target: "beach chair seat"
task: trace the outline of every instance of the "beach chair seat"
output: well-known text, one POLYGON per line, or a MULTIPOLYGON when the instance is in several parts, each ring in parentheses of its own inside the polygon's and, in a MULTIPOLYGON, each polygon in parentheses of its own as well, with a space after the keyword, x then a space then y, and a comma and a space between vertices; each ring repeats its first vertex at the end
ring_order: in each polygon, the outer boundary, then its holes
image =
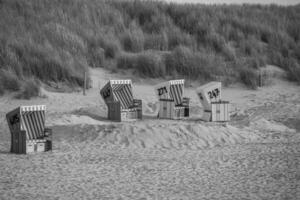
POLYGON ((142 100, 133 98, 132 85, 132 84, 131 80, 110 80, 100 91, 100 93, 106 104, 108 108, 108 118, 109 120, 121 122, 122 121, 130 121, 140 119, 142 119, 142 100))
POLYGON ((184 118, 189 117, 189 105, 190 99, 186 97, 183 97, 184 93, 184 80, 182 79, 180 80, 171 80, 160 84, 155 87, 155 90, 159 100, 159 106, 160 104, 158 117, 160 118, 169 119, 180 119, 184 118))
POLYGON ((10 131, 11 135, 11 147, 10 151, 13 153, 24 154, 36 152, 42 152, 52 150, 52 130, 45 127, 45 116, 46 106, 42 105, 36 105, 32 106, 21 106, 15 109, 8 113, 7 113, 6 117, 10 131))

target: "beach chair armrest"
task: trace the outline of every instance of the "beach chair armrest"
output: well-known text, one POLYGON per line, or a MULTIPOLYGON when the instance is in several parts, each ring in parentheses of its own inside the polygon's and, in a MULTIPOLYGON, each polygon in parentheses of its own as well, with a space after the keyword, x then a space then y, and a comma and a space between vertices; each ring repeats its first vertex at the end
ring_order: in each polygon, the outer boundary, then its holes
POLYGON ((190 98, 184 97, 182 102, 182 106, 188 107, 190 103, 190 98))
POLYGON ((174 102, 174 99, 166 98, 160 98, 159 101, 163 101, 174 102))
POLYGON ((44 136, 46 137, 50 137, 51 139, 52 135, 52 129, 50 128, 45 127, 44 132, 44 136))
POLYGON ((142 108, 142 100, 140 99, 133 99, 133 107, 136 108, 142 108))

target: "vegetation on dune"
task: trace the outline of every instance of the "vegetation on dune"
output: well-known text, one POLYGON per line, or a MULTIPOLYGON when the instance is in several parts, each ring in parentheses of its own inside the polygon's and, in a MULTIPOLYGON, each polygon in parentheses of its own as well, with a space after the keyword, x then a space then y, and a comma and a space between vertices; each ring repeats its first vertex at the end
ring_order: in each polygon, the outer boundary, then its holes
POLYGON ((31 99, 29 98, 40 96, 40 87, 38 82, 33 80, 29 80, 25 81, 20 92, 15 96, 15 98, 20 99, 31 99))
POLYGON ((90 67, 132 68, 142 76, 149 77, 158 77, 180 75, 191 79, 208 80, 223 80, 240 81, 254 88, 255 79, 257 70, 266 64, 275 64, 286 70, 290 80, 300 82, 300 5, 286 7, 271 5, 267 6, 255 5, 221 5, 217 6, 167 3, 152 1, 115 1, 81 0, 0 0, 0 95, 6 90, 13 91, 22 90, 21 86, 33 78, 38 79, 44 83, 59 82, 74 86, 83 86, 83 73, 90 67))
POLYGON ((118 58, 117 67, 121 69, 134 69, 140 75, 144 77, 153 77, 151 78, 159 77, 163 77, 166 75, 166 71, 165 64, 163 59, 160 55, 155 52, 151 51, 147 51, 143 52, 134 54, 130 53, 124 53, 118 58))

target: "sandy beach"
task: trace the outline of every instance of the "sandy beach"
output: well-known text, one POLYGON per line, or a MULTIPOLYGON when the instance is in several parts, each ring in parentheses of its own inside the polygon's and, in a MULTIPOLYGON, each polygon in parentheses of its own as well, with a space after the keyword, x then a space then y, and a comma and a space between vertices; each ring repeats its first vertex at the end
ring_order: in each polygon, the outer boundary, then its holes
POLYGON ((133 80, 133 95, 143 100, 143 121, 115 123, 106 119, 107 111, 106 106, 100 96, 99 89, 110 79, 129 78, 125 75, 113 74, 102 69, 91 69, 92 88, 87 91, 87 95, 83 96, 81 92, 65 93, 58 93, 42 90, 44 97, 27 100, 17 100, 12 98, 13 94, 0 97, 0 199, 194 199, 300 199, 300 87, 277 77, 271 85, 251 91, 240 85, 225 87, 222 91, 223 99, 231 101, 232 106, 231 113, 232 121, 226 124, 206 123, 199 119, 203 111, 195 92, 195 87, 186 88, 185 95, 191 98, 191 118, 184 120, 157 120, 157 98, 154 93, 153 84, 160 80, 133 80), (28 155, 18 155, 9 153, 10 145, 10 135, 5 118, 5 114, 19 105, 36 105, 43 104, 47 106, 46 125, 53 128, 53 152, 28 155))

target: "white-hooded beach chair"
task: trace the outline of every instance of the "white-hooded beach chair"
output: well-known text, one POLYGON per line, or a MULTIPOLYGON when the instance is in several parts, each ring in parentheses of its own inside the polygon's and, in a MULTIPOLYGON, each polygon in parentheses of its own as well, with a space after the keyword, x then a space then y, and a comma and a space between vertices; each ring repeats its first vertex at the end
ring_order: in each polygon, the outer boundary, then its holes
POLYGON ((108 108, 108 119, 114 121, 129 121, 138 119, 142 119, 142 100, 137 99, 133 99, 132 84, 131 80, 110 80, 100 91, 100 93, 106 104, 108 108))
POLYGON ((228 101, 222 101, 221 98, 222 98, 221 93, 221 82, 210 82, 196 89, 196 91, 202 105, 204 112, 203 110, 202 120, 207 121, 222 122, 226 122, 230 120, 230 116, 229 113, 230 109, 230 105, 228 101))
POLYGON ((42 152, 47 151, 52 149, 52 130, 45 127, 45 119, 46 105, 34 105, 32 106, 21 106, 15 109, 8 113, 7 113, 6 117, 11 134, 11 152, 14 153, 24 154, 36 152, 42 152))
POLYGON ((159 111, 158 117, 160 118, 173 119, 179 119, 187 117, 189 117, 189 103, 190 99, 185 97, 183 97, 184 93, 184 81, 185 80, 182 79, 178 80, 172 80, 158 84, 155 88, 156 93, 158 97, 160 106, 159 111))

